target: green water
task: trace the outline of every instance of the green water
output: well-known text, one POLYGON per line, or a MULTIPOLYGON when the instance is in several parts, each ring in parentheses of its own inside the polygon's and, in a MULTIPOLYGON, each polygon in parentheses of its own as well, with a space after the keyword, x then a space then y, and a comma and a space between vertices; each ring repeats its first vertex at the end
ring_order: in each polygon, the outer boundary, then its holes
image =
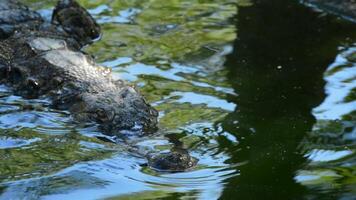
MULTIPOLYGON (((0 111, 0 199, 191 199, 356 199, 356 96, 356 25, 341 19, 315 11, 295 1, 275 0, 146 0, 80 0, 81 4, 88 8, 103 28, 103 36, 101 40, 85 48, 100 64, 112 68, 114 78, 122 78, 136 85, 145 96, 160 112, 159 131, 154 135, 130 138, 118 144, 101 141, 95 136, 104 136, 94 127, 79 127, 72 123, 69 113, 49 109, 46 99, 28 100, 12 95, 9 88, 1 86, 0 111), (170 148, 174 140, 180 140, 200 162, 194 170, 182 173, 169 174, 156 172, 142 166, 145 159, 128 150, 126 144, 134 145, 145 151, 164 151, 170 148), (35 110, 26 110, 27 105, 33 105, 35 110)), ((54 1, 23 0, 32 8, 38 10, 45 18, 49 18, 54 1)))

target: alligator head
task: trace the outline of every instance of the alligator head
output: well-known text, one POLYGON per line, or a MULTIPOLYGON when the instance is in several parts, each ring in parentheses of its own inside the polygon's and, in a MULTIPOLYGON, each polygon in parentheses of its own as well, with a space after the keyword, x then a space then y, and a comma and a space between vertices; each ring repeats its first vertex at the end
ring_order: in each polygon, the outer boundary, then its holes
MULTIPOLYGON (((36 88, 45 88, 36 90, 45 91, 41 94, 49 94, 53 102, 52 107, 58 109, 70 111, 77 122, 93 122, 98 124, 100 129, 107 134, 114 135, 120 135, 125 130, 141 132, 147 133, 155 130, 158 114, 156 110, 147 103, 142 95, 133 87, 122 80, 113 80, 110 69, 97 65, 91 57, 79 52, 68 49, 65 41, 60 39, 44 38, 37 37, 26 42, 31 48, 29 49, 41 52, 41 56, 26 59, 26 64, 21 63, 17 65, 24 71, 21 76, 15 76, 16 80, 13 82, 23 82, 23 85, 30 85, 25 77, 30 77, 37 83, 36 88), (44 69, 49 69, 44 73, 38 73, 44 69)), ((32 95, 33 90, 29 90, 32 95)))
POLYGON ((74 114, 74 117, 80 121, 91 121, 96 123, 102 131, 109 135, 121 135, 127 130, 142 133, 148 133, 156 131, 157 120, 158 112, 145 101, 144 99, 136 90, 129 86, 125 86, 122 88, 118 87, 117 89, 99 92, 95 94, 87 93, 80 94, 77 98, 79 101, 71 106, 71 109, 74 114))

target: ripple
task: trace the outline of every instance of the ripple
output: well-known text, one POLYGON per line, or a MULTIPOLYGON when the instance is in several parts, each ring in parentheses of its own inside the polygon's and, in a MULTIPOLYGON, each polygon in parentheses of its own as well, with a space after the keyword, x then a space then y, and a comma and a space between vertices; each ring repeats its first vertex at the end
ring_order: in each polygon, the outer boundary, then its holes
MULTIPOLYGON (((133 23, 134 19, 134 17, 140 13, 141 11, 140 9, 134 8, 130 8, 123 10, 119 11, 117 16, 100 16, 96 17, 97 22, 101 24, 110 23, 119 23, 123 24, 128 23, 133 23)), ((101 8, 99 7, 91 11, 92 12, 101 12, 104 10, 102 9, 107 9, 107 6, 101 8)))
POLYGON ((325 79, 327 83, 326 88, 327 97, 321 105, 314 109, 313 113, 315 117, 321 120, 324 119, 330 120, 339 119, 344 115, 356 110, 356 100, 347 101, 347 97, 350 96, 356 87, 356 63, 348 60, 347 57, 352 55, 356 53, 356 48, 350 48, 337 56, 333 64, 329 66, 325 74, 325 79))
POLYGON ((327 162, 337 160, 345 157, 350 155, 354 153, 353 151, 349 150, 334 151, 330 150, 321 150, 313 149, 310 153, 306 154, 306 158, 307 157, 314 162, 327 162))
POLYGON ((67 119, 60 116, 56 116, 56 115, 51 113, 35 112, 18 112, 16 113, 6 114, 0 116, 0 127, 3 128, 8 128, 8 129, 20 127, 35 128, 40 126, 45 127, 58 128, 62 127, 60 122, 67 121, 68 123, 68 117, 67 119))
POLYGON ((355 47, 341 49, 334 62, 329 66, 324 75, 326 83, 325 90, 327 95, 324 101, 312 111, 316 119, 316 123, 303 144, 303 148, 305 151, 305 157, 309 160, 308 164, 298 171, 295 180, 301 184, 315 188, 319 190, 329 192, 342 187, 354 194, 353 190, 348 190, 348 188, 355 188, 356 184, 354 180, 356 167, 355 156, 356 148, 355 150, 356 138, 354 133, 356 126, 355 118, 356 102, 354 94, 356 86, 356 61, 355 59, 356 51, 355 47))
POLYGON ((0 149, 5 149, 21 147, 29 145, 32 143, 36 142, 42 139, 38 138, 30 139, 21 139, 5 137, 0 137, 0 149))
POLYGON ((232 103, 230 103, 225 100, 219 99, 215 97, 206 95, 199 94, 191 92, 174 92, 170 94, 173 96, 180 96, 181 98, 177 100, 176 101, 176 102, 183 103, 188 102, 192 104, 205 104, 209 107, 214 108, 220 108, 229 111, 234 111, 236 107, 236 105, 232 103))

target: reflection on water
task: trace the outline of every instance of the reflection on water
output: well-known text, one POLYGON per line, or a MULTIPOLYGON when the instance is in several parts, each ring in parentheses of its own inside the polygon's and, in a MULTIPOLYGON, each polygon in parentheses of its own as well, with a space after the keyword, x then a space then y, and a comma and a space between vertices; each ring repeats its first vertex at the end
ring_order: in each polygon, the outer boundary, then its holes
POLYGON ((341 49, 334 62, 329 66, 324 74, 324 78, 326 82, 325 89, 327 96, 321 104, 312 111, 317 121, 314 125, 312 130, 302 143, 302 147, 305 152, 305 156, 308 160, 308 165, 299 170, 295 180, 308 187, 315 188, 323 193, 330 194, 338 198, 350 199, 356 197, 356 174, 356 150, 355 146, 356 142, 356 120, 355 116, 356 106, 355 92, 356 86, 356 47, 349 47, 341 49))
MULTIPOLYGON (((355 49, 352 45, 356 38, 355 25, 316 13, 295 2, 280 0, 257 1, 241 0, 165 0, 134 1, 80 0, 90 11, 103 27, 103 39, 84 50, 93 54, 102 65, 112 68, 114 78, 121 78, 135 83, 146 97, 160 112, 160 130, 156 134, 143 137, 126 138, 116 144, 96 139, 104 136, 95 128, 72 123, 69 113, 51 110, 46 99, 28 100, 12 95, 9 88, 0 87, 0 181, 0 199, 168 199, 230 199, 235 196, 244 199, 296 199, 329 197, 325 195, 348 198, 356 195, 355 186, 355 83, 355 49), (145 159, 135 153, 130 146, 149 152, 165 151, 171 148, 173 139, 178 139, 200 160, 197 169, 177 174, 158 173, 144 166, 145 159)), ((50 19, 51 0, 22 0, 40 11, 46 19, 50 19)))
POLYGON ((327 96, 321 105, 315 108, 313 113, 315 117, 319 120, 333 120, 342 119, 342 116, 346 115, 356 110, 355 92, 356 84, 356 48, 349 47, 344 50, 342 49, 335 59, 334 63, 329 66, 324 75, 324 78, 326 82, 325 93, 326 91, 327 96))
MULTIPOLYGON (((319 189, 317 184, 310 187, 301 180, 302 170, 309 162, 308 158, 321 161, 349 157, 349 164, 354 158, 352 149, 344 149, 335 155, 333 151, 320 151, 310 144, 308 136, 315 133, 315 123, 318 123, 317 106, 324 102, 330 102, 324 93, 329 94, 333 92, 328 82, 325 91, 323 76, 326 69, 333 61, 337 54, 345 54, 341 47, 347 47, 355 41, 355 25, 344 22, 328 16, 322 16, 296 3, 280 0, 256 1, 255 5, 245 8, 240 8, 237 21, 238 37, 234 46, 234 52, 229 56, 225 66, 229 71, 228 76, 231 84, 239 95, 234 101, 237 105, 237 109, 223 120, 223 128, 227 131, 236 135, 240 143, 237 148, 232 148, 233 143, 225 140, 219 144, 220 148, 227 148, 230 156, 227 163, 239 163, 246 161, 245 165, 234 167, 241 174, 225 180, 226 184, 221 199, 228 199, 233 193, 244 199, 302 199, 306 198, 319 199, 328 198, 319 189), (304 148, 311 150, 307 152, 304 148)), ((344 190, 328 190, 336 196, 345 192, 345 197, 355 195, 350 189, 352 185, 345 184, 339 187, 344 190)), ((314 137, 320 146, 327 145, 320 137, 314 137)), ((350 70, 349 66, 343 66, 339 71, 350 70)), ((352 93, 349 86, 343 88, 345 92, 352 93)), ((326 71, 325 76, 327 80, 331 78, 326 71)), ((356 78, 349 73, 344 79, 351 77, 356 78)), ((321 164, 320 168, 328 168, 329 166, 321 164)), ((334 107, 336 102, 333 102, 329 107, 334 107)), ((348 113, 354 110, 349 107, 348 113)), ((345 176, 339 176, 341 180, 345 176)), ((325 150, 332 150, 324 147, 325 150)))

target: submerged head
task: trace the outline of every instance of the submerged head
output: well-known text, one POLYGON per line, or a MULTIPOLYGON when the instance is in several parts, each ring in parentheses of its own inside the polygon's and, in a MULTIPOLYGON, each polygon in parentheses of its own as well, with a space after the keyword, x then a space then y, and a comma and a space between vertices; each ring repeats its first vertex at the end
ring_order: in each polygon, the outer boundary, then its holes
POLYGON ((79 102, 71 106, 75 117, 80 121, 89 121, 97 123, 102 131, 109 135, 120 135, 125 130, 133 131, 152 132, 156 130, 158 112, 145 101, 141 94, 140 94, 130 86, 126 86, 119 90, 96 93, 86 93, 81 95, 79 102))
POLYGON ((148 166, 155 170, 159 171, 170 172, 180 172, 188 170, 192 168, 197 165, 198 159, 191 156, 187 150, 180 148, 174 148, 169 152, 151 156, 148 156, 148 166))
POLYGON ((70 36, 74 38, 83 45, 91 43, 91 41, 100 37, 101 29, 100 27, 86 9, 82 7, 74 0, 59 0, 58 3, 53 12, 52 19, 52 23, 61 25, 65 32, 67 32, 70 36))

